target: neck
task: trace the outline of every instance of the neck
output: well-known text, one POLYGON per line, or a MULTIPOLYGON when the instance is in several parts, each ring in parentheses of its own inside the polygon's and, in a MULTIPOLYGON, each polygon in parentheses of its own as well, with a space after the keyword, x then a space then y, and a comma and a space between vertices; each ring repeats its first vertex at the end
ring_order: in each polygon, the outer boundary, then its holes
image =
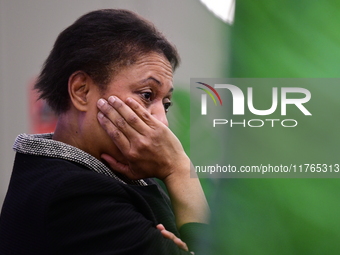
POLYGON ((84 150, 83 146, 81 143, 80 135, 80 131, 77 124, 77 117, 75 116, 69 116, 71 115, 66 113, 59 116, 56 127, 55 132, 54 130, 53 140, 59 141, 73 146, 78 148, 84 150))
POLYGON ((53 140, 59 141, 73 146, 78 148, 86 152, 100 160, 101 160, 100 153, 96 145, 96 137, 93 133, 93 126, 86 125, 88 122, 85 117, 87 115, 83 112, 75 111, 71 111, 59 116, 56 127, 53 137, 53 140))

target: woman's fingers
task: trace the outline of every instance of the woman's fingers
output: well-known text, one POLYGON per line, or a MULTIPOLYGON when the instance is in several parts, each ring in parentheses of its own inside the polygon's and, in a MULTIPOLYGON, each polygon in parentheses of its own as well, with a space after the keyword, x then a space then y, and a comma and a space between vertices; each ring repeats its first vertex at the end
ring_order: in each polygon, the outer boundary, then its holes
POLYGON ((99 99, 97 105, 101 113, 109 120, 114 124, 116 128, 120 130, 128 139, 137 135, 136 132, 140 134, 147 132, 148 127, 139 119, 137 114, 132 111, 130 107, 129 107, 119 99, 110 95, 108 102, 104 99, 99 99))
POLYGON ((127 97, 126 103, 139 117, 143 122, 151 128, 154 129, 156 128, 159 122, 155 121, 155 118, 143 107, 135 100, 129 97, 128 99, 127 97))
POLYGON ((97 118, 99 122, 103 128, 107 133, 112 140, 116 145, 120 151, 124 152, 129 151, 130 147, 130 142, 128 139, 120 129, 109 119, 102 112, 98 112, 97 117, 97 118))
POLYGON ((180 238, 176 237, 173 233, 165 229, 165 228, 162 224, 158 224, 157 227, 157 229, 159 229, 164 238, 170 239, 171 240, 181 249, 188 251, 188 248, 185 242, 183 242, 180 238))
MULTIPOLYGON (((128 97, 125 103, 120 99, 114 96, 109 96, 108 101, 109 105, 113 107, 115 110, 125 121, 128 126, 132 128, 139 133, 143 135, 147 135, 150 131, 150 127, 154 126, 156 122, 154 118, 147 110, 134 100, 128 97)), ((127 133, 130 129, 126 129, 127 133)), ((128 135, 130 134, 126 133, 128 135)))
POLYGON ((164 230, 165 230, 165 228, 163 224, 158 224, 156 227, 157 229, 161 231, 164 230))

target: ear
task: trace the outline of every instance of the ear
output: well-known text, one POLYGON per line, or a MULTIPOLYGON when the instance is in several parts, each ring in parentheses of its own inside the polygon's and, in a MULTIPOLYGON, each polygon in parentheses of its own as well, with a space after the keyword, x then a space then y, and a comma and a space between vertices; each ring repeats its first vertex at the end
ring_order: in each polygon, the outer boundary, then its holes
POLYGON ((68 90, 71 101, 74 107, 80 111, 87 111, 88 105, 88 96, 90 89, 93 84, 93 82, 91 78, 85 72, 81 71, 77 71, 70 76, 68 82, 68 90))

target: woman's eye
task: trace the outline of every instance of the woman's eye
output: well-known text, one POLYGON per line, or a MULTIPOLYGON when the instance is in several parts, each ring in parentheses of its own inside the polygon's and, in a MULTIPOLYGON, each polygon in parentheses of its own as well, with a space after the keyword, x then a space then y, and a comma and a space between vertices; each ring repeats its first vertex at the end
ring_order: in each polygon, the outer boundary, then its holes
POLYGON ((167 102, 163 104, 164 106, 165 112, 168 112, 170 107, 172 104, 172 102, 167 102))
POLYGON ((144 99, 148 101, 150 101, 152 96, 152 92, 142 92, 141 94, 143 98, 144 99))

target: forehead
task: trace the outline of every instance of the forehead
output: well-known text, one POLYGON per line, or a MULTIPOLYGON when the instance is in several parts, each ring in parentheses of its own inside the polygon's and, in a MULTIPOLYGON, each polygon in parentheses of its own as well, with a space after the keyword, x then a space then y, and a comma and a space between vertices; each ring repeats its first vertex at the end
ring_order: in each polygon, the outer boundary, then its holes
POLYGON ((154 71, 159 72, 165 76, 165 77, 173 79, 172 78, 173 72, 172 67, 169 61, 163 55, 156 53, 152 52, 152 53, 142 55, 130 66, 136 70, 140 69, 154 71))
POLYGON ((165 83, 172 83, 173 76, 173 72, 172 67, 169 61, 162 55, 157 53, 151 52, 153 53, 144 54, 137 58, 137 60, 132 63, 128 63, 119 69, 112 79, 112 82, 118 82, 121 80, 126 80, 132 82, 140 82, 153 81, 157 82, 161 85, 165 83))

